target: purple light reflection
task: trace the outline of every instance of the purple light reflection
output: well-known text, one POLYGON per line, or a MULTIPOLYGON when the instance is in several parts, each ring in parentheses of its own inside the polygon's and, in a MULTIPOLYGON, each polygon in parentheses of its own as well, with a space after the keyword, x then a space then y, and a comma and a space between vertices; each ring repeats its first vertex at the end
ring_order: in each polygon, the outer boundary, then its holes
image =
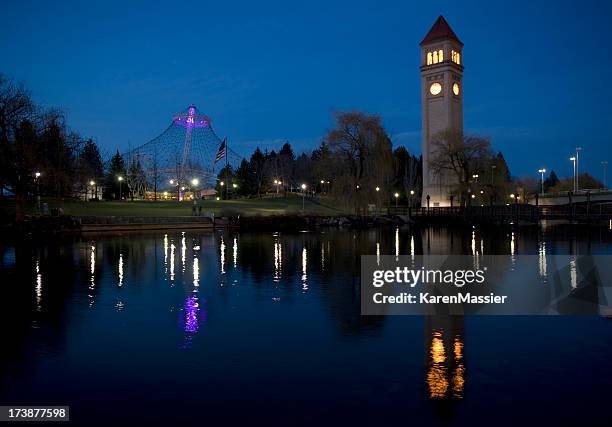
POLYGON ((199 305, 198 298, 195 294, 186 299, 185 306, 185 332, 190 333, 197 333, 199 328, 198 314, 200 310, 199 305))

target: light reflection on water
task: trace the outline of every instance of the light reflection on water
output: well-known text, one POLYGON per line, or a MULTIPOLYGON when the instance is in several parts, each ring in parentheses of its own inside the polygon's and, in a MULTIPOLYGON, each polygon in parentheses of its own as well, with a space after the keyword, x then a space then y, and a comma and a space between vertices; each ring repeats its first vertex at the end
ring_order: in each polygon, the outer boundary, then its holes
MULTIPOLYGON (((514 268, 517 253, 537 255, 539 276, 546 280, 548 273, 547 256, 566 253, 611 252, 609 237, 587 244, 577 238, 571 244, 564 236, 556 241, 552 232, 537 236, 504 230, 494 237, 479 229, 454 234, 441 230, 414 230, 391 228, 365 232, 330 231, 300 234, 217 232, 212 233, 172 232, 131 236, 101 236, 75 243, 80 249, 78 263, 72 266, 73 276, 62 297, 48 298, 49 292, 57 292, 58 275, 47 269, 58 268, 44 251, 37 251, 30 262, 28 289, 32 292, 31 311, 41 312, 69 310, 68 322, 83 322, 82 328, 93 327, 98 318, 97 331, 125 337, 133 352, 156 345, 146 334, 136 337, 138 325, 145 324, 150 335, 157 338, 159 346, 172 346, 184 353, 204 354, 207 348, 221 345, 220 354, 226 351, 224 346, 235 348, 237 354, 248 349, 251 357, 274 358, 271 349, 283 350, 280 342, 294 339, 291 355, 301 347, 299 336, 310 345, 319 342, 319 335, 329 336, 329 329, 343 337, 335 350, 347 358, 362 358, 352 344, 385 339, 408 343, 420 339, 419 347, 426 358, 420 361, 421 373, 405 380, 421 383, 429 400, 440 401, 473 399, 478 393, 471 376, 478 367, 478 350, 467 326, 453 318, 381 319, 359 316, 359 254, 415 256, 424 253, 469 253, 477 264, 487 248, 487 253, 507 255, 510 268, 514 268), (415 321, 426 323, 416 336, 392 325, 415 321), (292 330, 285 336, 278 329, 283 322, 315 325, 319 328, 292 330), (180 240, 182 269, 175 270, 175 242, 180 240), (226 266, 226 242, 232 242, 232 269, 226 266), (121 319, 120 328, 105 330, 100 324, 113 324, 121 319), (396 334, 389 338, 388 327, 396 334), (272 334, 279 334, 277 344, 272 334)), ((232 355, 227 363, 217 358, 196 357, 203 366, 212 363, 228 370, 239 359, 232 355)), ((566 278, 575 289, 579 281, 576 260, 573 256, 566 278)), ((391 353, 372 351, 383 360, 391 353)), ((171 363, 174 356, 164 350, 171 363)), ((85 339, 76 332, 74 340, 85 339)))

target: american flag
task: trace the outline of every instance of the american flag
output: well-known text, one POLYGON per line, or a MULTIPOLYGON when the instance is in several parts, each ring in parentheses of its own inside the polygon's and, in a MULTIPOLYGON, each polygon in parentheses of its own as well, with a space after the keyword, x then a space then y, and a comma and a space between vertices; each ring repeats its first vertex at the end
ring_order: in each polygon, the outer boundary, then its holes
POLYGON ((218 152, 214 161, 215 164, 226 156, 226 141, 225 138, 219 148, 218 152))

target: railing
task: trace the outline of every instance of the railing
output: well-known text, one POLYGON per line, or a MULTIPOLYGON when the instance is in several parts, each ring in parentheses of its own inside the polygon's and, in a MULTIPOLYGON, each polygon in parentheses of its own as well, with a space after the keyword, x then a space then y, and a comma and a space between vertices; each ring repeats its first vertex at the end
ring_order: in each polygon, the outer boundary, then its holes
POLYGON ((508 205, 453 207, 422 207, 390 206, 386 208, 387 214, 392 215, 404 215, 413 218, 440 218, 444 217, 453 218, 488 218, 494 220, 520 220, 537 221, 543 219, 608 219, 612 218, 612 204, 579 204, 552 206, 538 206, 526 204, 512 204, 508 205))

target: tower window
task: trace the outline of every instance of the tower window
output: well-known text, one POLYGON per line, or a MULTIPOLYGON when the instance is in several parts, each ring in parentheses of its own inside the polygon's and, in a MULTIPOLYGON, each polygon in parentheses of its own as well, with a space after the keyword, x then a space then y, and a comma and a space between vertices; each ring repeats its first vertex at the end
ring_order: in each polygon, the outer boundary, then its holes
POLYGON ((438 49, 440 50, 436 50, 427 53, 427 65, 430 65, 440 63, 444 61, 444 53, 442 49, 438 49))
POLYGON ((451 61, 459 65, 461 64, 461 58, 460 53, 454 50, 452 50, 451 53, 451 61))

